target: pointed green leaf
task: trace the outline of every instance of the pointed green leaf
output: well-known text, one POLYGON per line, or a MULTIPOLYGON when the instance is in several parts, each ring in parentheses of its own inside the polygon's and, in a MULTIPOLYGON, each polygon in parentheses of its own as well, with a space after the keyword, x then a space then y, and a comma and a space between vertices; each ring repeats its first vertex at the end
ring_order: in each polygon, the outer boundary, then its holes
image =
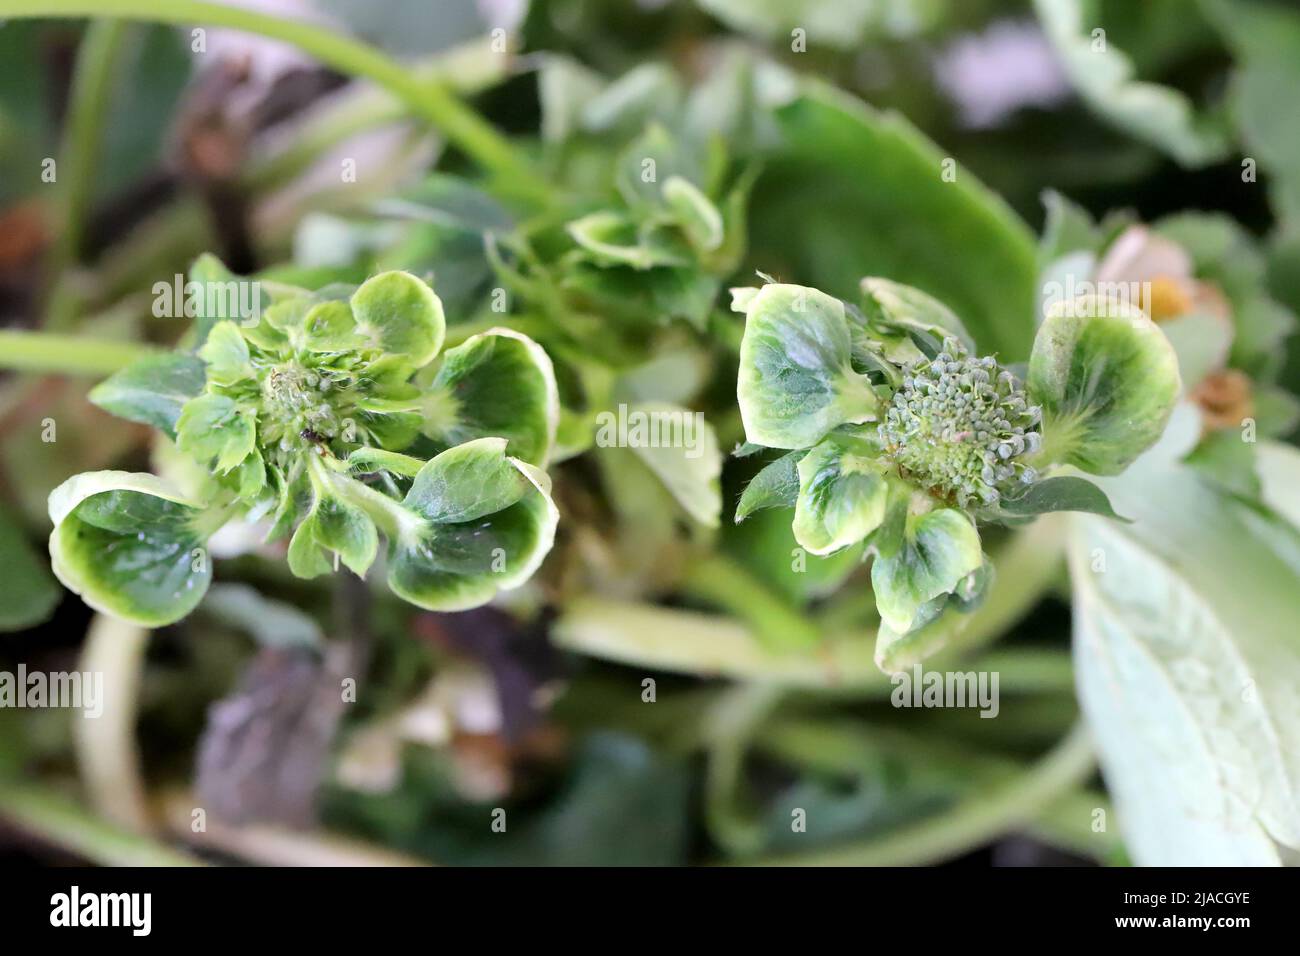
POLYGON ((797 464, 806 452, 798 450, 789 453, 765 466, 747 485, 736 507, 734 520, 738 523, 759 510, 774 507, 794 507, 798 495, 800 484, 797 464))
POLYGON ((1127 520, 1115 513, 1105 492, 1087 479, 1074 476, 1057 476, 1044 479, 1031 485, 1024 494, 1014 498, 1003 497, 1000 502, 1001 510, 1018 517, 1027 517, 1053 512, 1070 511, 1091 513, 1123 521, 1127 520))
POLYGON ((144 357, 115 373, 92 390, 88 396, 96 405, 124 419, 149 425, 162 430, 173 440, 176 436, 176 423, 186 402, 200 394, 205 386, 205 365, 199 358, 179 353, 167 353, 144 357))

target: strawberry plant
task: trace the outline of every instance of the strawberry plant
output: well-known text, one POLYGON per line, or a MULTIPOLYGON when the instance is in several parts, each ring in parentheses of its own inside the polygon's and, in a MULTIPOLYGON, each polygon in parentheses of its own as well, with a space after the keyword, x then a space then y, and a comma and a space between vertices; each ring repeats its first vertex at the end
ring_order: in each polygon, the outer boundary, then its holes
POLYGON ((435 18, 406 5, 317 0, 310 18, 259 5, 183 0, 0 0, 0 315, 0 654, 0 820, 34 837, 35 852, 102 862, 569 864, 1070 862, 1115 865, 1290 865, 1300 852, 1300 655, 1293 632, 1300 573, 1300 351, 1300 158, 1294 122, 1278 111, 1300 79, 1300 14, 1270 0, 1035 0, 752 3, 735 0, 452 2, 435 18), (55 676, 73 665, 96 700, 35 697, 8 674, 55 676), (240 824, 289 826, 293 840, 237 839, 240 824), (179 826, 200 810, 222 826, 179 826))

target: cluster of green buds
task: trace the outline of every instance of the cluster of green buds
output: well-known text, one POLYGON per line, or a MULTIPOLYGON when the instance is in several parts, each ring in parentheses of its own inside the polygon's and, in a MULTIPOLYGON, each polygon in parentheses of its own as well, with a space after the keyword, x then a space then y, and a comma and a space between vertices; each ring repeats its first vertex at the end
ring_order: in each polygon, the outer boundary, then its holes
MULTIPOLYGON (((333 286, 312 290, 267 283, 260 290, 268 300, 255 316, 213 316, 200 324, 195 349, 147 356, 95 388, 91 400, 121 417, 155 426, 174 446, 168 475, 92 472, 67 480, 50 496, 52 565, 62 581, 95 608, 151 626, 174 622, 198 605, 212 577, 206 541, 230 521, 262 522, 268 541, 289 538, 287 558, 293 573, 306 579, 338 569, 340 563, 362 576, 378 558, 380 537, 387 538, 386 570, 390 589, 413 604, 439 611, 474 607, 530 578, 552 545, 557 517, 545 468, 554 439, 560 406, 550 359, 531 339, 508 329, 491 329, 443 352, 446 325, 441 302, 428 283, 406 272, 387 272, 354 287, 333 286)), ((239 282, 208 258, 195 267, 208 281, 239 282)))
POLYGON ((566 223, 563 242, 551 235, 527 247, 515 236, 514 258, 532 272, 527 277, 497 262, 502 280, 514 286, 525 300, 563 300, 573 312, 598 314, 607 326, 611 320, 630 328, 651 327, 679 319, 703 331, 715 307, 725 277, 736 270, 744 249, 743 215, 755 174, 751 171, 730 175, 723 157, 660 122, 651 120, 613 156, 612 192, 608 175, 593 177, 585 166, 574 189, 589 198, 576 206, 584 212, 566 223), (549 288, 549 296, 537 295, 542 287, 549 288))
POLYGON ((1003 494, 1014 497, 1036 478, 1036 471, 1023 460, 1041 450, 1041 409, 1028 403, 1023 387, 1009 371, 1000 368, 993 356, 971 357, 959 340, 949 337, 938 355, 906 367, 901 386, 895 391, 879 430, 888 452, 903 473, 936 494, 948 496, 964 507, 974 502, 994 506, 1003 494))
POLYGON ((978 531, 980 522, 1018 523, 1042 512, 1072 510, 1115 516, 1103 491, 1078 474, 1046 475, 1059 465, 1100 475, 1116 474, 1160 437, 1181 388, 1176 357, 1165 337, 1140 309, 1106 309, 1073 302, 1048 314, 1035 339, 1025 381, 990 356, 979 357, 962 323, 948 308, 922 291, 879 278, 867 278, 860 303, 848 303, 812 288, 774 283, 733 291, 733 307, 747 316, 738 376, 738 400, 751 455, 763 447, 787 450, 757 473, 737 504, 736 521, 762 508, 794 505, 792 529, 799 546, 818 556, 857 546, 872 560, 871 580, 881 625, 876 658, 898 660, 897 647, 950 631, 981 601, 993 577, 978 531))

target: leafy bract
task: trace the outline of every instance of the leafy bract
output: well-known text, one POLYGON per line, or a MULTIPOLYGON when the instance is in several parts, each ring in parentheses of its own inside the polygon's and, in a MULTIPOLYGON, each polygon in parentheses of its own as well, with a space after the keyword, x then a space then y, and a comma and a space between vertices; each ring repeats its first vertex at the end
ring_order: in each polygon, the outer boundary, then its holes
POLYGON ((1001 510, 1014 517, 1027 517, 1054 512, 1069 511, 1091 513, 1118 519, 1104 491, 1088 480, 1080 477, 1067 475, 1046 478, 1033 484, 1019 497, 1004 497, 1000 503, 1001 510))
POLYGON ((1167 338, 1143 312, 1135 307, 1088 298, 1053 305, 1035 339, 1027 385, 1031 398, 1042 406, 1048 460, 1068 462, 1094 474, 1116 475, 1161 435, 1180 389, 1177 358, 1167 338))
POLYGON ((389 585, 396 594, 413 604, 437 611, 463 610, 486 603, 499 591, 517 587, 532 575, 552 546, 559 514, 550 497, 550 480, 538 468, 505 454, 505 439, 484 437, 450 449, 431 459, 417 475, 401 506, 412 518, 399 524, 389 542, 389 585))
POLYGON ((877 556, 872 568, 872 583, 882 621, 896 634, 904 634, 930 621, 941 611, 948 595, 955 591, 965 578, 977 571, 984 563, 979 536, 971 519, 958 509, 943 508, 907 517, 902 546, 894 554, 877 556))
POLYGON ((200 394, 205 384, 205 365, 199 358, 181 353, 165 353, 154 356, 146 356, 117 372, 91 390, 89 400, 118 417, 156 427, 175 440, 177 421, 186 402, 200 394))
POLYGON ((190 400, 183 408, 176 425, 178 447, 205 464, 212 460, 219 471, 226 473, 240 465, 256 448, 256 413, 224 395, 207 393, 190 400))
POLYGON ((432 394, 445 397, 451 405, 445 421, 426 419, 425 430, 434 438, 453 444, 484 437, 495 436, 508 438, 510 455, 544 468, 554 443, 560 410, 554 371, 549 357, 533 340, 511 329, 496 328, 472 337, 446 353, 431 386, 432 394))
POLYGON ((95 609, 153 628, 171 623, 188 614, 202 598, 211 580, 211 563, 204 549, 205 535, 201 528, 202 509, 152 475, 106 471, 81 474, 70 479, 50 493, 49 512, 55 527, 50 539, 51 566, 61 582, 95 609))
POLYGON ((360 507, 344 498, 329 474, 316 465, 310 469, 312 496, 310 508, 291 538, 287 555, 290 568, 297 577, 309 578, 328 573, 335 568, 327 555, 332 553, 357 575, 364 576, 377 555, 378 535, 374 522, 360 507))
POLYGON ((902 330, 912 335, 927 335, 934 346, 938 348, 947 337, 954 337, 969 350, 975 350, 974 342, 958 317, 943 303, 918 289, 880 277, 866 277, 860 282, 867 319, 882 327, 882 332, 892 328, 902 330))
POLYGON ((825 441, 813 448, 798 463, 799 488, 792 528, 798 543, 812 554, 825 555, 859 542, 876 529, 884 519, 889 490, 877 464, 845 449, 835 441, 825 441))
POLYGON ((350 302, 358 330, 383 351, 406 358, 415 369, 427 364, 441 349, 445 334, 445 320, 441 302, 427 283, 406 272, 392 271, 371 277, 356 290, 350 302))
POLYGON ((765 508, 794 506, 800 489, 800 480, 797 466, 805 451, 796 449, 763 467, 747 485, 738 502, 735 511, 735 521, 739 523, 752 514, 765 508))
POLYGON ((748 440, 771 447, 793 449, 811 447, 831 430, 845 423, 861 423, 875 419, 880 405, 868 379, 854 370, 851 364, 851 338, 843 302, 815 289, 794 285, 768 284, 747 300, 745 332, 741 347, 737 396, 748 440))

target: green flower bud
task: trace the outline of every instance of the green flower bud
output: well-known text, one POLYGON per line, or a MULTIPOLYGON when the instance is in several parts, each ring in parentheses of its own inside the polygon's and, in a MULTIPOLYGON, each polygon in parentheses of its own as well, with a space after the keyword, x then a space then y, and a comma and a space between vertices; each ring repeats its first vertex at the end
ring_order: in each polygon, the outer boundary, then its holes
POLYGON ((991 357, 973 358, 956 339, 945 339, 944 350, 930 360, 909 364, 879 430, 887 451, 905 476, 941 497, 956 501, 960 506, 997 504, 1001 496, 1035 480, 1036 472, 1022 460, 1041 446, 1041 409, 1029 403, 1019 383, 991 357))

